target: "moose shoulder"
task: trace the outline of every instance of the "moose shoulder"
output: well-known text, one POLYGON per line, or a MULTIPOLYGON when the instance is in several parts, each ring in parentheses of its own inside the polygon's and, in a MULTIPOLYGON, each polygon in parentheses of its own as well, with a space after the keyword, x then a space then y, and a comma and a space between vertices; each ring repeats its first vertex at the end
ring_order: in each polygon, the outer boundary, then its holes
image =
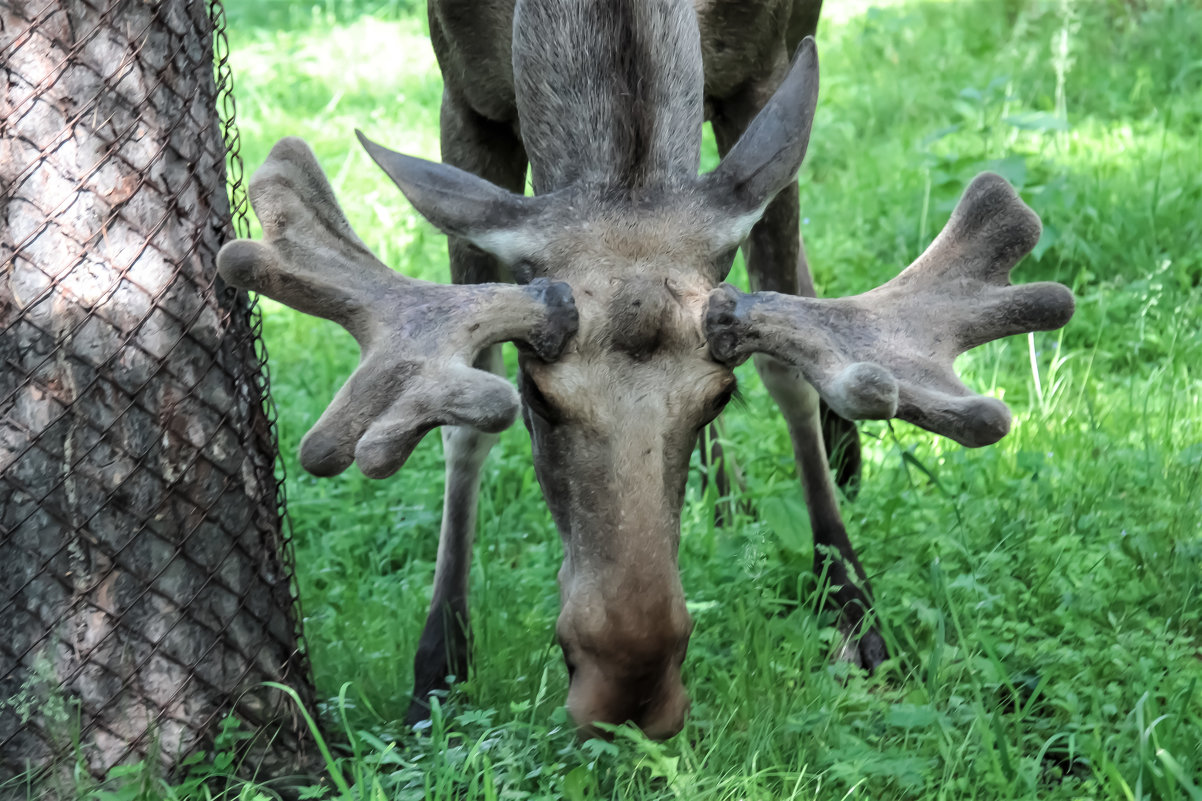
POLYGON ((1059 284, 1009 285, 1009 271, 1038 239, 1039 221, 1000 177, 982 175, 968 189, 944 231, 915 263, 879 288, 853 298, 815 299, 798 235, 796 176, 807 147, 819 84, 813 32, 819 3, 658 0, 523 0, 495 3, 430 0, 431 32, 445 79, 442 115, 443 164, 408 157, 361 138, 366 149, 420 212, 449 236, 453 287, 410 280, 381 265, 350 230, 314 157, 298 139, 280 142, 251 182, 251 199, 264 227, 264 242, 231 242, 218 263, 227 280, 342 324, 360 341, 364 359, 302 445, 302 463, 321 475, 340 471, 356 459, 366 474, 382 477, 398 469, 422 435, 441 424, 447 460, 447 485, 433 601, 417 655, 412 719, 424 715, 427 695, 468 668, 467 579, 480 468, 497 432, 520 413, 532 437, 536 475, 564 543, 558 635, 570 676, 568 708, 584 733, 597 722, 634 722, 652 736, 667 737, 680 730, 689 705, 680 673, 692 627, 676 563, 689 456, 700 430, 719 414, 734 390, 733 366, 751 356, 782 411, 793 441, 817 545, 815 567, 830 578, 847 640, 846 656, 870 668, 886 656, 882 639, 864 620, 872 596, 840 518, 819 424, 819 397, 846 418, 902 418, 972 446, 996 441, 1010 426, 1005 405, 967 390, 952 370, 956 354, 1001 336, 1062 326, 1073 312, 1072 296, 1059 284), (701 126, 709 115, 723 158, 715 172, 698 176, 701 126), (722 283, 738 247, 745 247, 754 291, 747 295, 722 283), (496 344, 520 343, 519 393, 502 378, 496 344), (529 164, 536 195, 521 192, 529 164))

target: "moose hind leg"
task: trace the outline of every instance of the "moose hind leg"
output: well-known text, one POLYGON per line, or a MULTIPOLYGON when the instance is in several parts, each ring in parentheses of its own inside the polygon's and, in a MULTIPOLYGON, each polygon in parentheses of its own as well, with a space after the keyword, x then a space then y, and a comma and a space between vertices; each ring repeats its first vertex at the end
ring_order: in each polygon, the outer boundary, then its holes
POLYGON ((834 472, 835 483, 850 500, 854 500, 859 492, 862 469, 862 458, 858 428, 855 423, 838 415, 824 402, 820 401, 820 420, 822 435, 830 466, 834 472))
MULTIPOLYGON (((871 588, 842 522, 831 466, 848 481, 847 466, 850 458, 858 468, 860 456, 856 427, 824 409, 816 390, 806 381, 800 371, 769 356, 755 356, 756 369, 780 409, 787 424, 811 521, 815 547, 814 570, 831 587, 827 602, 837 608, 844 640, 841 658, 873 671, 888 655, 880 632, 865 621, 872 604, 871 588), (833 447, 843 450, 837 463, 830 460, 824 434, 834 437, 833 447)), ((754 288, 809 296, 816 295, 798 232, 798 196, 795 188, 787 187, 770 205, 748 242, 748 269, 754 288)))
POLYGON ((866 625, 866 619, 872 604, 872 593, 868 579, 854 551, 841 517, 823 440, 817 392, 796 369, 769 356, 756 354, 755 361, 757 370, 786 420, 802 484, 814 538, 814 570, 830 587, 828 602, 838 610, 840 629, 844 637, 840 658, 870 670, 874 669, 889 656, 884 641, 876 626, 866 625))
MULTIPOLYGON (((798 371, 768 356, 755 356, 757 370, 786 420, 811 520, 815 547, 814 570, 832 587, 828 602, 837 607, 846 644, 841 656, 872 670, 887 657, 883 639, 875 627, 864 625, 871 603, 871 589, 842 522, 830 467, 834 467, 841 484, 850 491, 858 481, 860 458, 858 434, 854 425, 823 409, 817 393, 798 371), (834 453, 836 460, 828 460, 828 453, 834 453)), ((749 237, 744 250, 753 289, 810 296, 816 295, 800 235, 799 197, 795 186, 785 188, 769 206, 749 237)), ((726 154, 776 87, 789 59, 781 52, 777 73, 747 86, 730 98, 714 102, 712 124, 720 153, 726 154)))

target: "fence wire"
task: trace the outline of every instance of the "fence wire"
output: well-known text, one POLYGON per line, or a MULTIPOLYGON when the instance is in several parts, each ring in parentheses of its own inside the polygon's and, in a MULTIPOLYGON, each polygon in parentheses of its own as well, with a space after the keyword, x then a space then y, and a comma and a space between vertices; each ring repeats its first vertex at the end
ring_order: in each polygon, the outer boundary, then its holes
POLYGON ((169 768, 204 745, 230 710, 253 725, 274 727, 272 744, 261 756, 279 770, 295 755, 297 729, 290 705, 260 682, 286 681, 311 702, 280 473, 276 471, 276 436, 257 309, 215 276, 215 257, 220 244, 248 230, 223 9, 217 0, 0 0, 0 784, 30 770, 66 763, 100 777, 115 765, 154 756, 169 768))

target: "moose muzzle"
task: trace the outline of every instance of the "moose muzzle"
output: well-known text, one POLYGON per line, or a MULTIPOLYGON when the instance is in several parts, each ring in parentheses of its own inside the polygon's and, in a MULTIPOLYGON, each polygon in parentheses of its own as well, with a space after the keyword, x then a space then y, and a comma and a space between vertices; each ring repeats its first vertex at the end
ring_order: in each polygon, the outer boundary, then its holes
POLYGON ((686 610, 678 580, 656 588, 668 592, 655 601, 650 597, 655 591, 638 598, 575 597, 566 601, 556 628, 570 675, 567 708, 582 737, 609 736, 597 723, 616 725, 631 722, 652 738, 668 738, 681 731, 690 702, 681 678, 681 669, 693 623, 686 610))

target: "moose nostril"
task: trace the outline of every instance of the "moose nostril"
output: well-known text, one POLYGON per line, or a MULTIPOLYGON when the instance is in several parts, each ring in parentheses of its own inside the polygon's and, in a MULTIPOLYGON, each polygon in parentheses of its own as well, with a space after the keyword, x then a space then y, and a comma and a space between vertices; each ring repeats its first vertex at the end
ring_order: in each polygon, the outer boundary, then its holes
POLYGON ((665 666, 663 671, 619 677, 605 670, 596 670, 587 660, 578 674, 572 661, 565 659, 570 675, 567 708, 582 738, 600 737, 608 739, 613 735, 595 724, 621 725, 627 723, 634 724, 652 739, 662 740, 672 737, 682 729, 690 704, 689 699, 675 667, 665 666))
POLYGON ((681 731, 691 704, 687 693, 679 683, 665 689, 659 699, 645 708, 636 723, 646 736, 655 740, 665 740, 672 737, 681 731))

